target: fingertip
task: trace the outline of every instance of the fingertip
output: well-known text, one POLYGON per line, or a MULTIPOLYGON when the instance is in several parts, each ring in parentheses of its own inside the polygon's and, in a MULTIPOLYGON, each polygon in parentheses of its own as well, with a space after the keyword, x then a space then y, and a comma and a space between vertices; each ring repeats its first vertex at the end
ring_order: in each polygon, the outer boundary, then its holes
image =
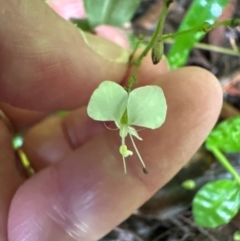
POLYGON ((197 109, 204 111, 206 115, 215 116, 215 121, 219 114, 221 109, 223 98, 222 89, 218 79, 210 72, 200 67, 185 67, 180 69, 172 72, 175 73, 177 79, 182 82, 183 85, 185 85, 186 90, 193 102, 195 101, 198 108, 197 109))
POLYGON ((141 150, 141 155, 145 157, 144 161, 152 177, 144 181, 154 193, 159 187, 167 182, 179 169, 183 167, 204 141, 217 121, 222 105, 222 93, 220 85, 216 77, 211 73, 201 68, 195 67, 186 67, 168 72, 159 76, 152 84, 157 84, 162 88, 167 102, 167 115, 165 123, 158 129, 152 131, 146 130, 141 135, 144 141, 138 144, 138 149, 141 150), (158 179, 161 175, 161 180, 158 179))
POLYGON ((189 129, 191 125, 193 129, 202 129, 206 137, 216 122, 220 112, 222 104, 222 92, 221 87, 217 78, 210 72, 202 68, 198 67, 184 67, 170 72, 162 76, 162 79, 158 78, 158 82, 163 89, 167 100, 168 108, 167 121, 178 112, 178 116, 173 117, 179 119, 179 125, 181 126, 185 125, 186 121, 190 124, 187 125, 189 129), (185 119, 185 121, 180 121, 181 119, 185 119), (182 109, 185 111, 178 111, 182 109))
POLYGON ((125 74, 129 57, 128 51, 105 39, 99 37, 84 33, 72 24, 64 20, 55 13, 43 1, 35 1, 27 0, 22 2, 20 8, 16 1, 11 3, 8 1, 3 1, 2 9, 6 12, 12 13, 1 15, 0 28, 0 33, 5 33, 4 38, 0 38, 1 46, 5 46, 1 49, 0 64, 0 98, 2 102, 5 102, 17 107, 33 110, 47 112, 51 112, 63 109, 67 110, 71 110, 79 108, 87 102, 90 95, 95 87, 102 81, 106 79, 112 79, 113 81, 120 82, 125 74), (17 21, 19 28, 14 25, 17 21), (10 29, 15 29, 12 31, 7 31, 10 29))

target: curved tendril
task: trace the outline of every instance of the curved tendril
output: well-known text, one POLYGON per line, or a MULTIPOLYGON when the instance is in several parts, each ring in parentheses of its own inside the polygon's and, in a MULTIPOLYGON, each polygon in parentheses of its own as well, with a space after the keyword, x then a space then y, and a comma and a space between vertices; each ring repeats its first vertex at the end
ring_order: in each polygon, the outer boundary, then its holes
POLYGON ((107 126, 106 122, 103 122, 105 127, 109 130, 115 131, 119 129, 120 128, 111 128, 107 126))
POLYGON ((133 139, 132 135, 129 133, 130 138, 132 142, 134 148, 136 152, 143 167, 143 172, 146 174, 148 174, 148 172, 144 162, 137 148, 133 139))

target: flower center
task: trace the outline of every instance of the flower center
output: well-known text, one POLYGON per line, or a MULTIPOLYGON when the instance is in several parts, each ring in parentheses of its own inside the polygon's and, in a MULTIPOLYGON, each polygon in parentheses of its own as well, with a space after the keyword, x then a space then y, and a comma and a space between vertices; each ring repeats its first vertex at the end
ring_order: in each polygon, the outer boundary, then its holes
POLYGON ((123 114, 121 118, 120 123, 123 125, 127 125, 128 123, 128 118, 127 109, 126 109, 123 114))

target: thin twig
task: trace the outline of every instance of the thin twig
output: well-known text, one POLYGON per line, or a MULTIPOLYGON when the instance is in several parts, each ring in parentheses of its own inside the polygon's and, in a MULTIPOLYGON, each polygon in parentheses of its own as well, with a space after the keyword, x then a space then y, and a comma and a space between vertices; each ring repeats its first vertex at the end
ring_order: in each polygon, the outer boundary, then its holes
MULTIPOLYGON (((229 55, 236 56, 240 57, 240 52, 235 52, 237 51, 227 48, 225 48, 217 46, 201 43, 197 43, 192 47, 195 48, 201 49, 203 50, 207 50, 220 53, 229 55)), ((170 39, 168 39, 164 41, 164 43, 173 44, 174 44, 174 40, 170 39)))
POLYGON ((199 232, 203 234, 207 237, 210 239, 208 240, 214 241, 218 241, 215 237, 210 234, 207 230, 201 227, 196 225, 193 221, 180 214, 181 215, 178 215, 179 218, 186 223, 192 227, 196 228, 199 232))

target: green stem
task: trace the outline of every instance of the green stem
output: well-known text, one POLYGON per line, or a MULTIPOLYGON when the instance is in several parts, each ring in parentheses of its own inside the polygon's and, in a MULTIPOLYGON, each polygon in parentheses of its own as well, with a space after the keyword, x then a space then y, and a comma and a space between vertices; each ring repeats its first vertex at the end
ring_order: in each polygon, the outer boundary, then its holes
MULTIPOLYGON (((134 66, 133 72, 132 76, 128 79, 128 84, 126 87, 127 91, 130 92, 132 87, 136 82, 136 76, 143 59, 154 46, 156 42, 156 41, 161 42, 168 39, 174 38, 177 36, 194 32, 207 32, 214 28, 216 28, 222 26, 236 27, 236 26, 240 25, 240 18, 230 19, 224 21, 211 24, 207 22, 198 27, 186 30, 184 30, 179 32, 162 35, 163 28, 165 20, 167 15, 168 9, 172 1, 173 0, 164 0, 163 9, 161 13, 158 21, 157 26, 152 36, 150 41, 139 57, 132 63, 134 66)), ((135 48, 134 54, 135 52, 137 48, 135 48)), ((131 64, 131 60, 130 58, 130 62, 131 64)))
POLYGON ((193 28, 191 29, 185 30, 178 32, 166 34, 162 36, 162 39, 163 41, 167 39, 174 38, 180 35, 189 34, 187 33, 197 32, 199 31, 199 27, 195 27, 197 28, 193 28))
POLYGON ((135 64, 138 68, 140 65, 142 60, 147 54, 150 51, 158 37, 161 35, 163 28, 164 22, 166 18, 168 10, 168 6, 169 7, 166 0, 164 2, 164 4, 163 9, 161 13, 158 21, 157 26, 149 43, 144 50, 140 56, 136 59, 135 64))
POLYGON ((170 38, 174 38, 180 35, 196 32, 207 32, 214 28, 217 28, 223 26, 228 27, 234 27, 238 25, 240 25, 240 19, 238 18, 234 18, 236 19, 231 19, 225 20, 221 22, 217 22, 213 24, 205 23, 198 27, 193 28, 191 29, 185 30, 178 32, 167 34, 166 34, 162 36, 162 40, 165 40, 170 38))
POLYGON ((215 147, 211 147, 210 150, 215 156, 223 166, 235 179, 240 186, 240 177, 238 173, 235 169, 230 163, 225 156, 221 153, 219 149, 215 147))
POLYGON ((143 59, 148 53, 152 48, 155 42, 162 34, 163 26, 164 26, 164 22, 166 18, 168 11, 169 6, 172 1, 166 0, 164 0, 163 9, 161 13, 158 21, 157 26, 154 32, 150 41, 139 57, 133 62, 134 66, 133 73, 131 77, 133 79, 135 79, 135 82, 133 83, 133 81, 129 81, 128 84, 127 88, 130 92, 132 85, 136 82, 136 78, 137 72, 140 66, 143 59))
POLYGON ((131 65, 132 61, 132 59, 136 53, 138 49, 144 38, 143 35, 139 35, 138 38, 136 45, 135 45, 130 57, 129 61, 129 65, 131 65))
MULTIPOLYGON (((195 48, 206 50, 212 51, 220 53, 225 54, 236 56, 239 56, 239 52, 235 50, 229 48, 225 48, 213 45, 201 43, 197 43, 194 45, 194 49, 195 48)), ((164 43, 169 44, 173 44, 174 42, 174 40, 168 39, 164 41, 164 43)))

